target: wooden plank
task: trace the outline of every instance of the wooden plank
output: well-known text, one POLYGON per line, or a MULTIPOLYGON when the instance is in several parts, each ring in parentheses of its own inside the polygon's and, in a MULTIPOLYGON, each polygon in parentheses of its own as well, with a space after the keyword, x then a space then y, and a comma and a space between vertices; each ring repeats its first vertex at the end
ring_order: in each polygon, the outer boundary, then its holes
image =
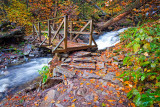
POLYGON ((70 33, 69 31, 70 35, 70 40, 74 39, 73 38, 73 36, 71 32, 72 32, 73 28, 73 22, 71 20, 70 25, 70 33))
MULTIPOLYGON (((79 50, 86 49, 94 47, 97 47, 94 45, 91 46, 89 45, 86 46, 76 47, 67 48, 67 52, 72 51, 79 50)), ((57 50, 53 51, 53 53, 57 53, 66 52, 65 49, 59 49, 61 50, 57 50)))
POLYGON ((48 33, 49 41, 49 45, 51 45, 51 29, 50 24, 50 20, 48 20, 48 33))
MULTIPOLYGON (((67 33, 76 34, 90 34, 90 32, 82 32, 74 31, 70 31, 67 33)), ((41 31, 41 33, 48 33, 48 31, 41 31)), ((57 32, 52 30, 51 33, 54 34, 57 32)), ((59 32, 59 34, 64 34, 64 32, 59 32)))
POLYGON ((68 33, 77 34, 90 34, 90 32, 79 32, 75 31, 71 31, 68 33))
POLYGON ((41 46, 47 39, 46 37, 39 46, 40 48, 41 46))
MULTIPOLYGON (((82 31, 90 24, 90 20, 80 31, 80 32, 84 32, 82 31)), ((76 38, 80 35, 78 34, 73 38, 73 42, 75 39, 78 39, 76 38)))
MULTIPOLYGON (((32 34, 34 39, 35 39, 35 34, 34 23, 33 23, 32 27, 33 33, 34 34, 32 34)), ((34 40, 33 42, 34 45, 34 40)))
POLYGON ((68 21, 71 22, 86 22, 91 20, 82 20, 80 21, 68 21))
POLYGON ((41 26, 39 21, 38 26, 38 30, 39 32, 38 31, 40 41, 41 43, 41 26))
POLYGON ((52 43, 53 41, 59 32, 64 22, 64 18, 57 30, 53 38, 52 39, 52 43))
POLYGON ((92 36, 92 40, 96 47, 97 47, 97 43, 95 41, 93 37, 92 36))
POLYGON ((52 51, 52 52, 56 50, 61 44, 64 40, 66 38, 63 38, 52 51))
POLYGON ((89 43, 90 47, 92 44, 92 40, 94 39, 92 39, 93 27, 93 21, 91 19, 90 24, 90 34, 89 43))
POLYGON ((67 50, 67 33, 68 24, 67 20, 68 22, 68 17, 66 15, 64 18, 64 48, 66 52, 67 50))

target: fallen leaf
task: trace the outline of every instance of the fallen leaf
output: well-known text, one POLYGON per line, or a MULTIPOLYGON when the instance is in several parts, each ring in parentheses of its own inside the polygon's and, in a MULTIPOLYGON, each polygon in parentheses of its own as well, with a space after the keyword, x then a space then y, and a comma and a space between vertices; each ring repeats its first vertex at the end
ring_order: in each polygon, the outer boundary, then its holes
POLYGON ((78 99, 73 99, 72 102, 74 102, 78 99))

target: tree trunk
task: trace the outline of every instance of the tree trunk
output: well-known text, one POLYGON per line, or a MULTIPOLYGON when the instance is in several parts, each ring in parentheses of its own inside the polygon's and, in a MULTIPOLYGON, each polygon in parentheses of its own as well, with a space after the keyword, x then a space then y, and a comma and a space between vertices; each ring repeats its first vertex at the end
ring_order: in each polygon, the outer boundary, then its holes
MULTIPOLYGON (((124 17, 131 13, 131 12, 134 8, 138 8, 142 6, 143 5, 141 1, 142 0, 136 0, 135 2, 127 6, 125 10, 123 10, 117 15, 106 22, 102 25, 98 25, 97 23, 98 28, 102 31, 106 29, 108 27, 112 25, 116 22, 117 22, 123 18, 124 17)), ((146 0, 145 2, 149 1, 150 0, 146 0)))

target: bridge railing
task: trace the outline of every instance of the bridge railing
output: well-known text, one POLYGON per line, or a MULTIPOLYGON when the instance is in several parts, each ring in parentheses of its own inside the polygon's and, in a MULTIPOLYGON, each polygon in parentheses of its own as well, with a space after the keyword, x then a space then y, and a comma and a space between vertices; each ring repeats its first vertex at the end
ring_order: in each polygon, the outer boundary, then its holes
POLYGON ((97 45, 92 36, 93 32, 93 22, 92 20, 76 21, 68 21, 68 20, 67 16, 62 16, 64 17, 55 18, 47 20, 39 21, 38 22, 33 24, 33 44, 37 39, 39 43, 40 42, 39 46, 41 46, 45 43, 48 46, 52 46, 52 50, 53 52, 57 50, 64 41, 63 47, 63 51, 66 52, 68 48, 67 47, 67 40, 68 34, 70 34, 70 38, 69 36, 70 41, 78 42, 77 39, 81 34, 86 34, 90 35, 89 38, 89 44, 87 45, 88 47, 92 46, 92 41, 97 47, 97 45), (84 26, 82 27, 81 25, 78 31, 74 29, 75 25, 74 26, 75 22, 77 26, 77 23, 83 23, 84 26), (60 39, 59 43, 56 44, 54 48, 53 45, 53 41, 56 39, 60 39), (44 37, 45 35, 45 39, 44 37))

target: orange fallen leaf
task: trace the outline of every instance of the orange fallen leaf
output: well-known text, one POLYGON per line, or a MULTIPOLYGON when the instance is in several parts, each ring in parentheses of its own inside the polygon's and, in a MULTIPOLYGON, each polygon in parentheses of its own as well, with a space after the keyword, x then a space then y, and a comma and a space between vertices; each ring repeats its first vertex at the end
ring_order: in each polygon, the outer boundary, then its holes
POLYGON ((78 99, 73 99, 72 102, 74 102, 78 99))
POLYGON ((44 100, 46 101, 48 98, 48 96, 45 96, 44 100))

